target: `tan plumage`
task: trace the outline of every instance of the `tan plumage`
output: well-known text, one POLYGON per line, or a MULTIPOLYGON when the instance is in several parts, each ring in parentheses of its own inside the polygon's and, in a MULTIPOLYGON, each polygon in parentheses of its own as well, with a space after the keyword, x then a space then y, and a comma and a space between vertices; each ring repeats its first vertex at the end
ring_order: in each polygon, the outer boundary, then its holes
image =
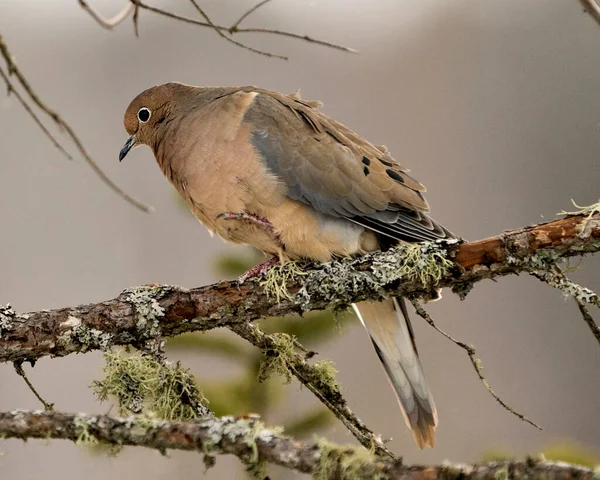
MULTIPOLYGON (((121 153, 121 160, 132 147, 143 144, 150 146, 162 171, 175 187, 198 219, 210 230, 229 242, 253 245, 268 254, 284 259, 311 259, 325 262, 336 256, 348 256, 388 247, 399 241, 422 241, 453 236, 428 216, 429 207, 422 194, 426 189, 392 158, 385 147, 373 145, 343 125, 319 112, 320 103, 302 100, 298 94, 286 95, 253 87, 193 87, 174 82, 145 90, 133 100, 125 113, 124 126, 131 136, 121 153)), ((415 440, 421 448, 434 445, 437 414, 416 351, 408 317, 402 300, 393 299, 378 303, 366 302, 354 306, 369 334, 400 402, 407 423, 414 431, 415 440)))

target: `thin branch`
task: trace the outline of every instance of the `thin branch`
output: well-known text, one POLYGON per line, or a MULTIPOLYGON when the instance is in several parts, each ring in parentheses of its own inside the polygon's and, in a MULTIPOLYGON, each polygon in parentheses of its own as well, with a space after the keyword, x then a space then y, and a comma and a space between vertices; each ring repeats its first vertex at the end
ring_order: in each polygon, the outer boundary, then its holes
POLYGON ((586 306, 579 299, 575 299, 576 304, 577 304, 581 314, 584 320, 589 327, 597 341, 600 345, 600 329, 590 314, 586 306))
MULTIPOLYGON (((346 401, 341 394, 340 389, 333 378, 328 383, 314 366, 309 364, 302 355, 295 352, 288 352, 284 360, 287 366, 294 376, 305 386, 337 417, 364 447, 385 458, 395 458, 390 450, 386 448, 381 438, 372 432, 354 413, 347 405, 346 401)), ((235 333, 262 350, 276 350, 275 342, 272 336, 266 334, 253 324, 241 323, 228 327, 235 333)))
POLYGON ((126 19, 135 9, 135 5, 127 0, 127 3, 124 8, 120 12, 110 19, 106 19, 84 0, 78 0, 81 7, 102 27, 108 30, 112 30, 126 19))
POLYGON ((263 6, 271 1, 272 0, 262 0, 244 13, 230 28, 230 32, 234 32, 238 30, 239 25, 249 16, 257 10, 263 6))
POLYGON ((580 0, 580 2, 583 6, 585 11, 600 25, 600 8, 595 0, 580 0))
POLYGON ((540 426, 512 408, 501 399, 493 390, 483 374, 483 368, 480 359, 476 357, 476 352, 473 345, 468 345, 456 339, 436 325, 432 318, 415 298, 411 298, 411 302, 417 314, 427 322, 431 326, 442 335, 447 338, 458 346, 466 351, 473 366, 479 378, 490 395, 505 409, 523 421, 535 427, 540 430, 544 430, 540 426))
POLYGON ((19 376, 21 376, 30 390, 34 395, 43 405, 46 411, 54 411, 54 403, 50 403, 45 400, 38 392, 29 379, 25 372, 23 368, 23 362, 14 362, 13 365, 16 372, 19 376))
POLYGON ((265 56, 285 60, 289 60, 288 57, 275 54, 265 51, 255 49, 247 45, 237 41, 229 37, 219 28, 214 24, 210 18, 199 5, 196 0, 190 0, 198 12, 220 37, 233 44, 239 47, 252 52, 265 56))
POLYGON ((138 4, 134 4, 133 22, 134 28, 134 32, 136 37, 139 38, 139 6, 138 4))
POLYGON ((503 461, 471 465, 459 464, 447 464, 435 466, 404 465, 401 460, 385 460, 363 451, 350 447, 340 447, 324 443, 302 443, 281 434, 279 429, 266 428, 255 418, 242 418, 226 417, 187 423, 155 420, 144 417, 121 418, 102 415, 70 414, 66 413, 14 411, 0 414, 0 437, 7 438, 65 439, 80 444, 94 444, 101 443, 119 446, 138 446, 155 449, 163 453, 170 449, 193 451, 210 456, 228 454, 236 455, 248 469, 265 462, 322 478, 347 478, 350 472, 355 479, 394 479, 419 480, 435 478, 459 478, 479 480, 494 478, 563 480, 571 479, 594 480, 594 469, 558 462, 548 462, 529 458, 524 461, 503 461))
POLYGON ((556 266, 550 269, 533 265, 528 269, 528 273, 550 286, 562 292, 567 297, 572 297, 580 301, 600 308, 600 299, 596 293, 586 287, 583 287, 572 281, 556 266))
POLYGON ((38 126, 50 140, 57 149, 69 160, 73 160, 73 157, 63 148, 55 137, 51 133, 19 93, 11 81, 9 77, 4 71, 2 67, 0 67, 0 75, 5 82, 8 88, 8 95, 13 94, 26 111, 33 119, 38 126))
MULTIPOLYGON (((128 289, 116 298, 104 302, 54 310, 46 310, 19 315, 9 308, 0 308, 0 362, 35 360, 47 356, 61 356, 98 349, 103 350, 116 345, 142 345, 160 334, 165 337, 251 322, 261 318, 281 316, 331 308, 342 309, 357 301, 380 299, 391 295, 418 296, 429 292, 433 285, 425 286, 419 277, 413 277, 398 268, 405 260, 406 251, 401 247, 385 252, 378 252, 355 259, 351 258, 306 267, 302 275, 290 279, 285 286, 291 298, 283 297, 279 302, 255 281, 248 281, 241 285, 236 282, 224 282, 188 290, 175 286, 150 285, 128 289)), ((469 243, 439 244, 439 255, 444 254, 456 267, 447 269, 435 282, 435 287, 448 287, 464 295, 479 281, 529 271, 533 261, 541 262, 548 257, 551 264, 562 259, 600 251, 600 214, 596 214, 589 220, 586 236, 579 235, 579 227, 587 220, 585 215, 571 216, 552 222, 505 232, 497 236, 469 243)))
POLYGON ((13 56, 9 50, 7 45, 4 41, 2 35, 0 35, 0 53, 6 62, 9 75, 14 75, 17 79, 22 87, 36 106, 50 117, 71 139, 82 156, 96 174, 104 183, 116 193, 127 201, 141 210, 148 213, 153 209, 128 194, 115 184, 106 174, 89 154, 81 141, 69 124, 55 111, 50 108, 43 102, 29 83, 15 62, 13 56))
POLYGON ((155 7, 144 3, 140 0, 131 0, 138 7, 166 17, 186 23, 208 28, 217 29, 223 32, 234 33, 257 33, 277 35, 300 40, 349 53, 358 53, 357 50, 341 45, 316 39, 307 35, 301 35, 275 29, 255 28, 240 28, 233 30, 229 27, 218 25, 200 21, 176 14, 172 12, 155 7))

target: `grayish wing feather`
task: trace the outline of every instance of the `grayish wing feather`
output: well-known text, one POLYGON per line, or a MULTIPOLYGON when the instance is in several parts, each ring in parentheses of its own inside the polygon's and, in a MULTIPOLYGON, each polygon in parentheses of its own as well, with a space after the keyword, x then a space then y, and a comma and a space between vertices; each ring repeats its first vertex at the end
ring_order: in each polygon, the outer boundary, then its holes
POLYGON ((270 171, 276 175, 286 184, 288 197, 309 204, 319 212, 336 217, 342 217, 380 234, 398 240, 417 242, 455 236, 428 216, 428 206, 421 193, 425 188, 415 180, 381 147, 375 147, 345 127, 315 110, 308 104, 289 97, 258 90, 259 94, 246 113, 244 121, 252 130, 251 141, 270 171))

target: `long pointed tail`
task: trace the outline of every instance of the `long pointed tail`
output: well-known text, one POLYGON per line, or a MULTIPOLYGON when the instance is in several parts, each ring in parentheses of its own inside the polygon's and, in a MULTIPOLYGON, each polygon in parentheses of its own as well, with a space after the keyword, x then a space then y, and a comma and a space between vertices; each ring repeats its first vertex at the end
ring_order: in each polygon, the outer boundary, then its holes
POLYGON ((422 449, 426 446, 435 447, 435 428, 437 424, 437 413, 417 352, 408 314, 403 299, 399 298, 394 298, 380 302, 363 302, 353 305, 354 309, 370 336, 378 356, 384 367, 390 382, 394 389, 407 425, 412 429, 416 444, 422 449))

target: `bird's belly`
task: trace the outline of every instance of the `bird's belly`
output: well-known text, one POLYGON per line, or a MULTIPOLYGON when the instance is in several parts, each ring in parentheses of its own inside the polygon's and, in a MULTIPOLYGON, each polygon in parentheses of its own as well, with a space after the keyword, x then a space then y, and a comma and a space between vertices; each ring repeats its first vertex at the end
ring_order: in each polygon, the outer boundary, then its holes
POLYGON ((193 214, 211 233, 217 235, 228 243, 252 245, 264 252, 277 256, 280 249, 274 236, 265 225, 258 220, 262 218, 255 214, 245 204, 240 202, 234 197, 214 199, 209 203, 201 204, 190 199, 188 203, 193 214), (240 218, 235 217, 240 214, 240 218))
POLYGON ((276 200, 273 195, 262 201, 257 194, 251 202, 244 202, 238 197, 221 198, 200 204, 188 198, 191 210, 199 221, 212 233, 216 234, 227 242, 251 245, 268 254, 290 260, 308 259, 318 261, 328 261, 334 256, 348 256, 375 249, 376 243, 369 232, 365 232, 364 228, 347 220, 319 213, 310 206, 283 196, 276 200), (235 214, 242 214, 239 218, 235 218, 235 214))
POLYGON ((368 249, 365 243, 366 238, 362 227, 342 218, 337 218, 319 213, 309 205, 287 198, 278 208, 271 211, 269 218, 280 241, 283 246, 283 256, 292 259, 309 259, 317 261, 328 261, 334 256, 347 256, 361 253, 368 249))

